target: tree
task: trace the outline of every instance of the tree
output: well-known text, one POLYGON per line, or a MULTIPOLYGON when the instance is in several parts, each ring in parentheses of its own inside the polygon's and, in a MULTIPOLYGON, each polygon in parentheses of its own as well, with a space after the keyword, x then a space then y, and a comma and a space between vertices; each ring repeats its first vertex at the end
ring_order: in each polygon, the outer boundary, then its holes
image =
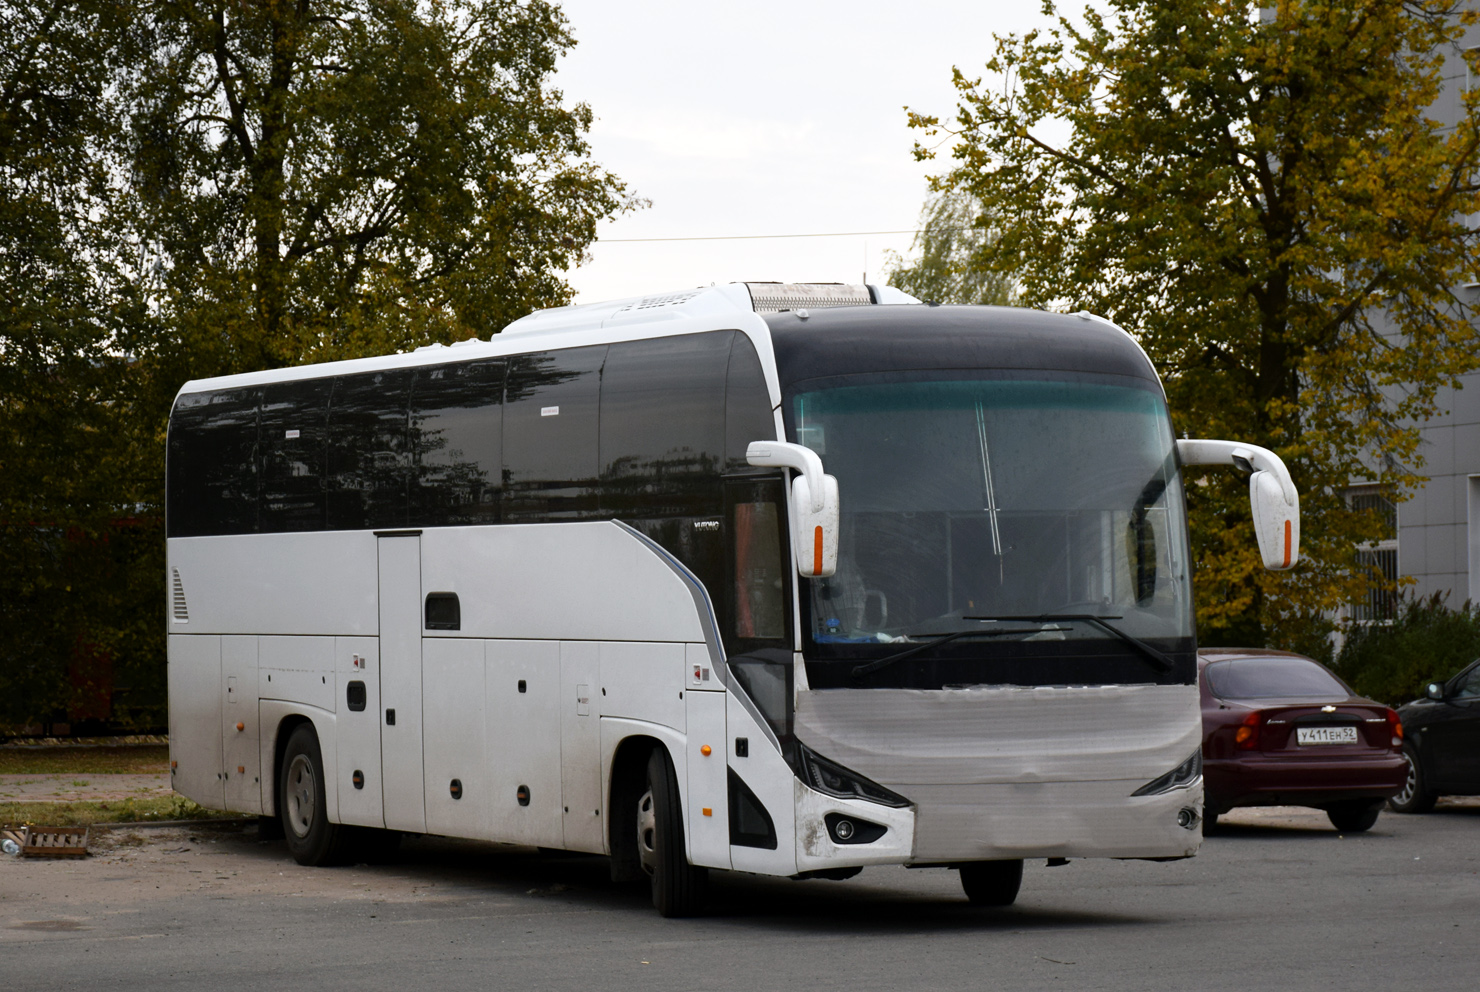
POLYGON ((432 341, 487 336, 532 309, 568 302, 571 292, 560 274, 579 262, 598 222, 631 204, 620 180, 589 161, 585 135, 593 116, 586 105, 567 106, 548 78, 573 41, 558 9, 542 0, 161 0, 149 8, 152 54, 130 81, 138 221, 159 306, 191 346, 192 374, 266 367, 397 350, 432 341))
POLYGON ((994 271, 981 265, 979 260, 991 252, 996 236, 990 217, 982 214, 979 201, 964 189, 947 186, 932 194, 921 211, 920 228, 911 244, 911 252, 918 251, 918 257, 906 260, 892 252, 888 252, 888 284, 925 301, 953 304, 984 304, 1007 305, 1012 301, 1013 287, 1010 275, 994 271))
POLYGON ((986 68, 1007 81, 994 91, 956 71, 960 103, 953 122, 913 113, 909 122, 929 136, 950 135, 955 166, 938 184, 968 190, 1000 224, 1000 239, 979 263, 1017 276, 1022 303, 1104 313, 1136 333, 1164 378, 1177 429, 1192 435, 1244 439, 1279 452, 1302 491, 1304 563, 1293 573, 1265 573, 1257 564, 1243 483, 1229 472, 1193 475, 1189 496, 1201 634, 1207 640, 1317 644, 1335 610, 1359 597, 1372 576, 1356 565, 1355 549, 1381 532, 1378 513, 1353 510, 1342 495, 1353 479, 1370 479, 1399 496, 1419 482, 1418 423, 1435 411, 1436 390, 1473 366, 1477 340, 1465 303, 1450 291, 1472 272, 1474 236, 1463 218, 1480 208, 1473 177, 1480 162, 1475 92, 1464 93, 1458 120, 1431 120, 1444 68, 1473 17, 1448 0, 1284 0, 1267 8, 1219 0, 1110 0, 1107 15, 1086 9, 1081 27, 1062 17, 1048 31, 1000 39, 986 68))
POLYGON ((0 369, 0 724, 43 720, 103 683, 82 670, 90 658, 156 710, 140 719, 161 719, 164 694, 164 433, 173 396, 186 379, 390 351, 493 333, 518 315, 571 298, 562 274, 580 261, 599 220, 636 204, 619 179, 592 163, 585 137, 593 114, 550 85, 557 58, 574 43, 559 10, 543 0, 0 0, 0 369))
POLYGON ((163 639, 140 622, 159 613, 157 602, 141 603, 138 564, 153 561, 151 540, 160 535, 138 512, 157 490, 149 448, 156 431, 124 416, 132 389, 128 354, 149 319, 120 259, 128 254, 127 239, 115 221, 121 194, 117 120, 109 83, 134 53, 128 41, 129 7, 119 2, 5 3, 0 21, 0 282, 5 288, 0 308, 0 723, 27 723, 120 688, 133 691, 125 705, 163 703, 163 670, 156 662, 163 639))

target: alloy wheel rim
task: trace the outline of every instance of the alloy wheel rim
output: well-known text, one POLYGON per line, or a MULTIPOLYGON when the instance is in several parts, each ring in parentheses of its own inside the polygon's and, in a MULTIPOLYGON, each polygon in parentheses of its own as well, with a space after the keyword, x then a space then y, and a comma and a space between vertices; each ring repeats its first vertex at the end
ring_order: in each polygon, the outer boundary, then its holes
POLYGON ((1407 769, 1407 773, 1402 790, 1394 798, 1394 803, 1401 805, 1406 805, 1412 802, 1417 792, 1417 785, 1418 773, 1416 765, 1411 756, 1405 752, 1404 756, 1407 769))
POLYGON ((307 755, 295 755, 288 769, 285 791, 289 825, 297 837, 306 837, 311 830, 316 813, 316 793, 314 769, 307 755))
POLYGON ((639 859, 644 872, 650 876, 654 873, 657 861, 656 842, 656 819, 653 793, 650 788, 639 800, 637 810, 637 835, 639 859))

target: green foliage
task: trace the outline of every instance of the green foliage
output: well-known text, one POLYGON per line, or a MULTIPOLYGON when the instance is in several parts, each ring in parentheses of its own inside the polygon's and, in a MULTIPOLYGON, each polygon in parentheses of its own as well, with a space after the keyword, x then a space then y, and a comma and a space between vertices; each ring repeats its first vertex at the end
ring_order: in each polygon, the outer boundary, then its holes
POLYGON ((1480 608, 1468 601, 1457 610, 1446 607, 1439 593, 1423 599, 1405 599, 1393 624, 1355 626, 1347 635, 1333 668, 1359 693, 1393 705, 1420 697, 1427 683, 1447 680, 1480 655, 1480 608))
POLYGON ((1250 441, 1278 452, 1302 493, 1303 564, 1288 574, 1263 571, 1252 534, 1245 482, 1229 470, 1198 471, 1188 486, 1200 634, 1236 631, 1245 643, 1308 643, 1330 626, 1329 615, 1364 595, 1373 574, 1356 566, 1355 549, 1382 532, 1378 515, 1349 508, 1342 491, 1355 479, 1380 483, 1400 499, 1419 482, 1418 424, 1436 411, 1435 391, 1471 368, 1480 339, 1450 287, 1466 282, 1474 268, 1473 239, 1463 217, 1480 209, 1474 178, 1480 165, 1479 89, 1457 95, 1458 122, 1429 117, 1446 73, 1464 72, 1459 43, 1475 17, 1448 0, 1285 0, 1267 7, 1202 0, 1110 0, 1106 13, 1086 9, 1080 27, 1063 18, 1049 31, 999 39, 987 69, 1007 80, 999 89, 955 72, 961 102, 953 121, 912 113, 910 124, 950 143, 955 165, 936 185, 968 190, 997 222, 998 239, 979 263, 1017 279, 1023 305, 1100 312, 1136 333, 1162 375, 1179 434, 1250 441))
POLYGON ((122 691, 122 713, 142 725, 162 723, 164 696, 163 464, 167 414, 181 383, 194 378, 394 351, 489 334, 533 309, 567 303, 572 293, 561 274, 579 264, 600 220, 636 205, 620 180, 591 161, 586 136, 593 114, 550 85, 557 60, 574 43, 560 10, 545 0, 0 0, 0 325, 0 725, 34 722, 122 691))
POLYGON ((110 2, 71 3, 55 0, 37 5, 6 3, 0 22, 0 284, 6 288, 0 307, 0 660, 0 723, 27 723, 89 696, 108 700, 116 668, 135 672, 142 690, 133 701, 147 707, 163 643, 158 631, 139 636, 139 588, 124 577, 145 560, 157 562, 147 582, 156 585, 163 558, 153 543, 130 540, 140 514, 157 513, 157 483, 148 477, 156 462, 138 442, 156 431, 129 418, 132 368, 128 352, 150 319, 127 270, 128 238, 119 220, 121 166, 116 154, 118 129, 109 85, 135 53, 128 31, 129 6, 110 2))
POLYGON ((587 160, 588 106, 567 107, 548 79, 572 41, 560 11, 543 0, 325 0, 243 4, 197 0, 165 0, 149 6, 149 58, 127 79, 129 136, 137 184, 136 217, 146 255, 159 273, 150 290, 190 350, 192 375, 391 352, 429 342, 488 336, 531 309, 568 302, 571 293, 560 274, 578 263, 598 223, 627 204, 623 183, 587 160))
POLYGON ((947 304, 979 304, 1008 305, 1013 301, 1012 277, 984 266, 980 260, 989 255, 997 237, 990 218, 982 214, 979 202, 964 190, 948 187, 932 195, 921 211, 920 226, 910 249, 919 254, 907 260, 892 252, 887 253, 887 282, 923 301, 947 304))

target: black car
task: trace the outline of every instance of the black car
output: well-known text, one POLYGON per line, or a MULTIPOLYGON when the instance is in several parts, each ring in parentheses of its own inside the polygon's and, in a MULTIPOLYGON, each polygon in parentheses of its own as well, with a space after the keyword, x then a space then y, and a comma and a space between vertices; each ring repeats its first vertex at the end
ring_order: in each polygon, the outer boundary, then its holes
POLYGON ((1404 813, 1420 813, 1430 811, 1440 795, 1480 795, 1480 659, 1446 682, 1429 684, 1424 697, 1398 708, 1404 731, 1404 754, 1408 764, 1408 778, 1403 790, 1388 800, 1393 810, 1404 813))

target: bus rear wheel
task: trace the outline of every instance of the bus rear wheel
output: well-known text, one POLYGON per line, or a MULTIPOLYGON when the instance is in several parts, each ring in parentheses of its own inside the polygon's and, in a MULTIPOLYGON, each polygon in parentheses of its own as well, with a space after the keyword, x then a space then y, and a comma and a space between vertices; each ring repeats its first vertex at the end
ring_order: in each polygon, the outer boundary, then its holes
POLYGON ((653 904, 663 917, 693 916, 700 910, 707 887, 707 869, 689 864, 685 850, 682 814, 676 777, 672 764, 663 748, 657 747, 647 763, 646 789, 638 801, 636 812, 637 846, 641 868, 650 877, 653 904))
POLYGON ((1022 859, 976 862, 961 865, 959 871, 962 887, 972 906, 1009 906, 1015 901, 1021 886, 1024 863, 1022 859))
POLYGON ((304 723, 295 728, 288 739, 278 777, 278 809, 289 850, 298 863, 309 867, 341 863, 347 853, 349 838, 346 829, 328 821, 323 763, 319 741, 311 724, 304 723))

